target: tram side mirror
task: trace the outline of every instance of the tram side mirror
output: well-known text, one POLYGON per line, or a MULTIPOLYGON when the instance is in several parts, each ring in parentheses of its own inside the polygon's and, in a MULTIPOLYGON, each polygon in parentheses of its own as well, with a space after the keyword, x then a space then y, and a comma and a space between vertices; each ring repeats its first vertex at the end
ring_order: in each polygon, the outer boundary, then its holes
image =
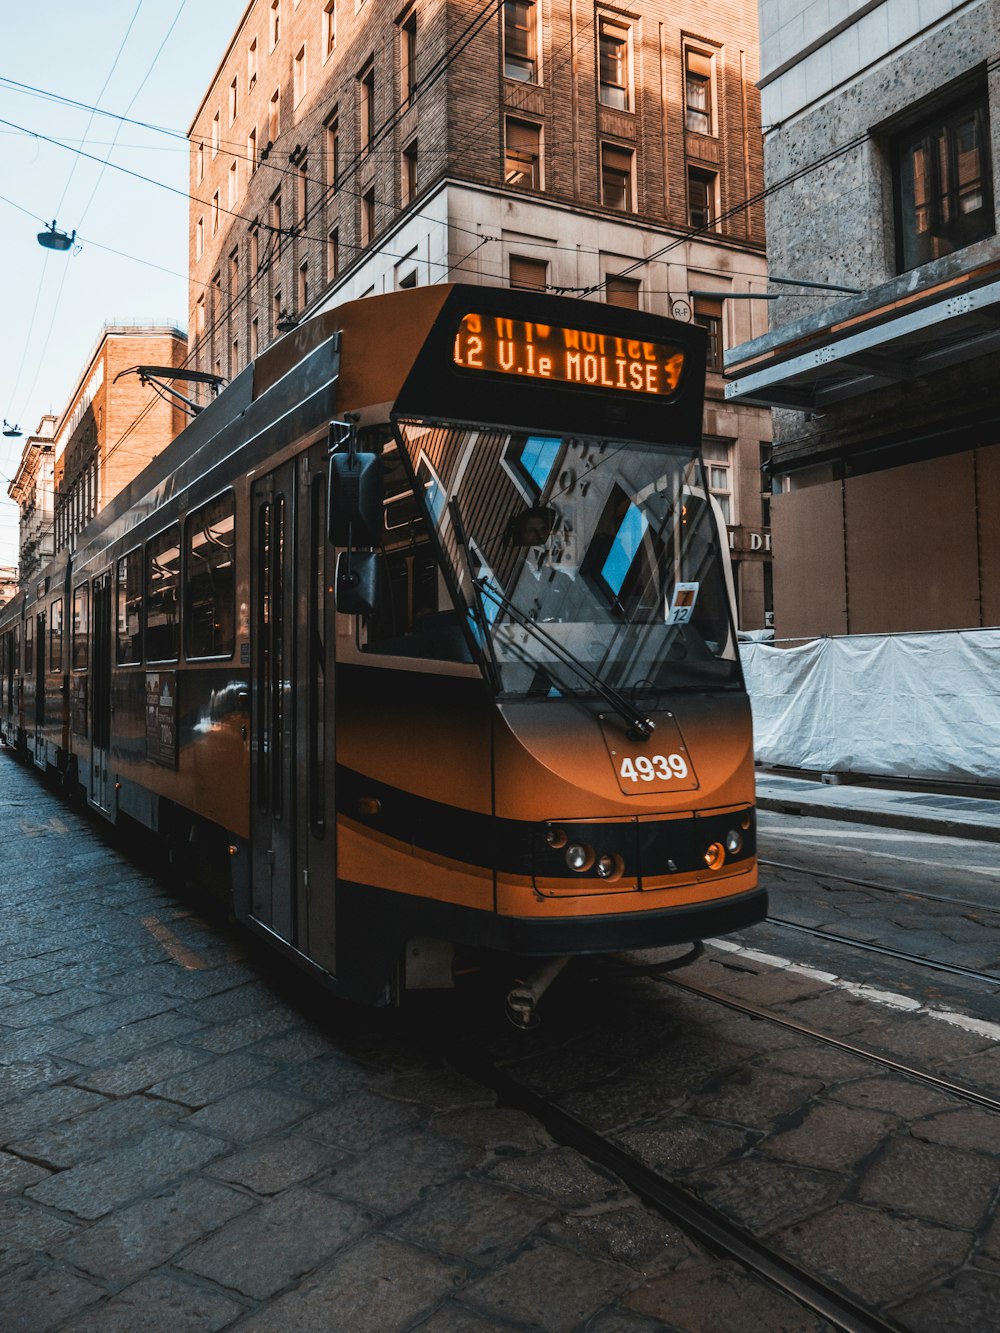
POLYGON ((510 517, 503 534, 503 545, 510 546, 530 547, 544 544, 554 529, 557 519, 557 514, 554 508, 546 506, 530 507, 510 517))
POLYGON ((336 608, 341 613, 353 615, 372 615, 377 608, 378 556, 375 551, 344 551, 338 557, 335 581, 336 608))
POLYGON ((339 451, 332 454, 329 459, 328 510, 329 541, 338 546, 364 547, 378 544, 382 537, 383 513, 380 459, 375 453, 339 451))

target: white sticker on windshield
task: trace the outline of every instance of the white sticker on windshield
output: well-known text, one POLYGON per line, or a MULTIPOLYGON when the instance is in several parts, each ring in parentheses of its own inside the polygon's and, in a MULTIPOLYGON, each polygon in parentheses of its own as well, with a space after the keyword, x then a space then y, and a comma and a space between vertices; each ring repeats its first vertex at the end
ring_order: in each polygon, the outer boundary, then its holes
POLYGON ((689 583, 678 583, 674 585, 669 611, 667 617, 667 624, 683 624, 689 622, 692 618, 700 586, 696 581, 689 583))

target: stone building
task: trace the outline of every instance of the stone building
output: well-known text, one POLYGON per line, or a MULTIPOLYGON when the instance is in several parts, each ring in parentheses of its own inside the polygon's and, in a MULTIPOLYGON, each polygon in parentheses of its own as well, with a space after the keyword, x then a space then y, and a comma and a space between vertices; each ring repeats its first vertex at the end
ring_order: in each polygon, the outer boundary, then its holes
POLYGON ((23 583, 45 558, 75 543, 76 534, 177 435, 190 417, 179 403, 128 372, 139 364, 178 369, 188 357, 185 331, 173 326, 105 326, 61 416, 44 418, 37 434, 27 438, 19 466, 8 492, 20 508, 20 574, 23 583))
POLYGON ((18 586, 17 575, 17 569, 9 566, 0 566, 0 609, 16 595, 18 586))
POLYGON ((841 292, 772 285, 771 330, 726 353, 728 401, 775 406, 774 459, 775 626, 779 637, 953 629, 1000 625, 1000 414, 996 384, 1000 343, 1000 248, 996 232, 995 186, 1000 160, 1000 0, 882 0, 861 4, 847 0, 762 0, 762 86, 770 272, 840 286, 841 292))
POLYGON ((468 8, 422 0, 391 6, 376 0, 251 0, 191 125, 191 365, 230 378, 270 342, 303 318, 367 294, 448 281, 536 287, 698 320, 709 328, 712 358, 705 429, 713 483, 729 519, 744 626, 763 626, 769 541, 762 510, 759 462, 770 438, 767 410, 726 405, 721 372, 723 347, 764 332, 762 303, 728 298, 764 291, 763 206, 745 206, 761 185, 756 16, 752 0, 723 0, 709 9, 694 0, 648 0, 627 10, 600 4, 585 9, 567 0, 514 0, 468 8))

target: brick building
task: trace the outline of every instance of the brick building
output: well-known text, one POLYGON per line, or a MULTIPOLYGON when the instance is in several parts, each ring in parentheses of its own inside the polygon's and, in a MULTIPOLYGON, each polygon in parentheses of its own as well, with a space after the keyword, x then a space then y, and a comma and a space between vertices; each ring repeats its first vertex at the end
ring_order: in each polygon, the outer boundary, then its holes
POLYGON ((447 281, 538 287, 695 319, 709 327, 713 359, 705 427, 713 483, 730 521, 744 626, 764 624, 769 540, 762 510, 759 462, 769 439, 769 413, 756 407, 732 409, 723 402, 722 348, 764 331, 761 303, 726 298, 764 289, 762 206, 742 206, 761 186, 756 17, 751 0, 729 0, 707 8, 694 0, 649 0, 627 11, 602 4, 583 9, 563 0, 512 0, 473 9, 423 0, 391 7, 377 0, 251 0, 191 126, 190 318, 192 365, 230 378, 287 328, 307 316, 371 293, 447 281))
POLYGON ((932 3, 764 0, 761 11, 769 263, 772 273, 839 284, 842 293, 785 294, 773 304, 771 332, 727 353, 729 402, 774 405, 775 616, 777 634, 784 637, 956 629, 1000 625, 1000 413, 997 406, 997 354, 1000 349, 1000 252, 994 189, 1000 165, 1000 0, 936 0, 932 3))
POLYGON ((20 506, 20 578, 25 581, 46 557, 74 543, 76 534, 176 436, 189 418, 184 409, 126 371, 140 364, 179 368, 188 356, 185 332, 170 326, 105 326, 62 415, 44 418, 37 434, 27 439, 19 466, 8 493, 20 506))

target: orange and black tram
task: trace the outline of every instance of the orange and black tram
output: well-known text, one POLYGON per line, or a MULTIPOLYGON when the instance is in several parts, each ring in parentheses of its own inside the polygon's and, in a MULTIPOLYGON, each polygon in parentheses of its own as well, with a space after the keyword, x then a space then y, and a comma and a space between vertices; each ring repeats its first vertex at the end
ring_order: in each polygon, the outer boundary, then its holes
POLYGON ((660 948, 742 928, 763 917, 767 900, 757 886, 751 717, 738 659, 725 523, 710 494, 700 450, 706 346, 701 328, 620 308, 526 291, 450 285, 361 299, 304 323, 258 357, 0 613, 0 737, 112 822, 125 818, 156 832, 203 879, 230 892, 237 917, 353 999, 386 1004, 408 986, 446 985, 464 958, 516 957, 530 1005, 564 958, 577 954, 660 948))

